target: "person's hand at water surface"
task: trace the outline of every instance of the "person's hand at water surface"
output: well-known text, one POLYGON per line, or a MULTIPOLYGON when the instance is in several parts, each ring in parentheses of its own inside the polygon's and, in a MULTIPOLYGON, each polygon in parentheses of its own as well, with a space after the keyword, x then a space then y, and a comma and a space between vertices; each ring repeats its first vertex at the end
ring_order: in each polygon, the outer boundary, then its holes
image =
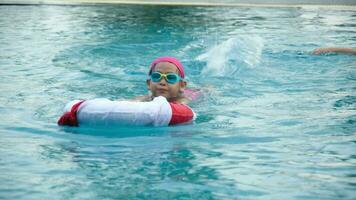
POLYGON ((319 55, 327 53, 339 53, 352 54, 356 54, 356 49, 351 48, 337 47, 321 47, 323 48, 318 48, 313 51, 312 54, 317 55, 319 55))

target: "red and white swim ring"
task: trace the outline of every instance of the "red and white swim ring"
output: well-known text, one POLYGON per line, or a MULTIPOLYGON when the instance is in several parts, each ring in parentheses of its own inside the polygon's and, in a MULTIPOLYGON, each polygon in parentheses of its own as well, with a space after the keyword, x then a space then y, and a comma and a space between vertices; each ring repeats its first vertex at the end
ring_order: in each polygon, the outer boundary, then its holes
POLYGON ((113 126, 122 125, 145 126, 163 126, 181 124, 192 122, 196 117, 196 115, 190 107, 184 104, 172 102, 168 102, 165 97, 159 96, 148 102, 117 101, 113 101, 106 99, 97 99, 81 101, 77 100, 68 103, 65 107, 65 112, 58 121, 58 125, 71 126, 113 126))

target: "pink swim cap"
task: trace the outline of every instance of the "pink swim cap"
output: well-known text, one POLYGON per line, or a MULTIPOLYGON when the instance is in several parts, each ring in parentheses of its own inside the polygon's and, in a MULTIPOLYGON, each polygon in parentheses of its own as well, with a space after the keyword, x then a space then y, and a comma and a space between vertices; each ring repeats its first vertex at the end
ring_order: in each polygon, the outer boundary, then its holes
POLYGON ((152 71, 156 64, 158 64, 160 62, 168 62, 173 64, 177 67, 179 71, 179 76, 180 74, 181 78, 184 78, 185 77, 184 68, 182 64, 181 64, 179 60, 173 57, 160 57, 156 59, 151 63, 149 73, 149 76, 152 72, 152 71))

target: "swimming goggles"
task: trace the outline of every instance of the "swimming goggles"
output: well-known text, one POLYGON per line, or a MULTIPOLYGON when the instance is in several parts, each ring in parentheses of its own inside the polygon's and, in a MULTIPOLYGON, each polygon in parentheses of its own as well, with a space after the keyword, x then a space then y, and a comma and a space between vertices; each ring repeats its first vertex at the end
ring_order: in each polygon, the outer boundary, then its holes
POLYGON ((170 84, 174 84, 183 79, 177 74, 173 73, 169 73, 165 74, 158 72, 152 72, 151 76, 150 74, 150 79, 154 82, 160 82, 163 77, 164 77, 166 81, 170 84))

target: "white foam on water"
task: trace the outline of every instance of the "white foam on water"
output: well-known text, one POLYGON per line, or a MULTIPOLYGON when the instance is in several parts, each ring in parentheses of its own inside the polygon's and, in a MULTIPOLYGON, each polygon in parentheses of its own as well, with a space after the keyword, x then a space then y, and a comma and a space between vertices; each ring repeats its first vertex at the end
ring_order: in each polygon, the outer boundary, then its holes
POLYGON ((250 36, 246 37, 234 37, 229 39, 211 47, 207 52, 202 54, 197 57, 197 60, 206 62, 206 65, 201 72, 202 75, 213 76, 231 76, 235 75, 238 71, 240 67, 244 67, 253 68, 260 63, 261 55, 264 44, 262 38, 257 36, 250 36))

